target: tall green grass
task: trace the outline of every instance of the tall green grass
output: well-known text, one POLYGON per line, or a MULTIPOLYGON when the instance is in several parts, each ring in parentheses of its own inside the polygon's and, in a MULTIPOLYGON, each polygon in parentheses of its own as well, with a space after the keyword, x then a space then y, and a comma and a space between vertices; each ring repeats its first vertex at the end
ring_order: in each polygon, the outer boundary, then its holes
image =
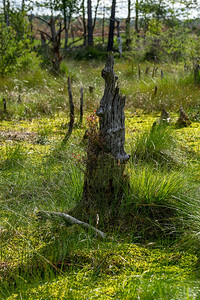
POLYGON ((183 154, 182 154, 176 138, 174 137, 171 126, 166 125, 161 123, 159 124, 154 123, 150 130, 140 134, 136 141, 132 147, 132 159, 154 162, 158 164, 167 166, 168 165, 172 166, 175 165, 181 165, 184 161, 183 154))
MULTIPOLYGON (((53 76, 45 69, 36 68, 31 71, 24 72, 0 79, 0 96, 7 99, 8 114, 1 118, 7 118, 28 119, 45 115, 52 115, 56 112, 68 111, 67 75, 72 78, 72 88, 73 98, 75 105, 75 111, 78 111, 80 99, 80 88, 83 87, 84 91, 84 104, 86 110, 92 110, 96 109, 103 94, 104 82, 100 74, 105 63, 94 60, 77 62, 76 60, 66 59, 61 66, 62 72, 57 77, 53 76), (94 87, 94 93, 89 93, 89 86, 94 87)), ((178 110, 181 104, 185 110, 198 110, 199 102, 199 87, 193 83, 192 74, 183 72, 184 64, 174 65, 161 64, 156 66, 144 63, 140 65, 141 71, 141 77, 138 76, 138 64, 134 62, 132 64, 126 60, 116 60, 115 70, 119 78, 120 89, 122 93, 127 95, 127 107, 131 110, 139 108, 149 111, 160 111, 164 107, 168 110, 178 110), (156 75, 152 77, 153 67, 159 67, 156 75), (160 76, 161 68, 164 73, 164 78, 160 76), (146 67, 149 67, 149 73, 145 74, 146 67)))
MULTIPOLYGON (((63 113, 68 114, 66 75, 72 75, 72 86, 77 116, 80 96, 80 86, 84 87, 85 110, 89 111, 97 107, 103 91, 104 81, 99 75, 102 68, 102 63, 68 61, 62 65, 62 76, 55 78, 43 70, 34 71, 33 77, 30 73, 21 74, 21 78, 4 78, 0 94, 8 99, 8 119, 33 119, 27 122, 3 122, 0 128, 20 131, 24 128, 35 132, 34 139, 18 142, 14 140, 5 147, 6 138, 2 139, 0 166, 0 299, 106 299, 110 297, 118 299, 199 299, 199 283, 196 274, 199 269, 198 264, 200 227, 199 196, 199 156, 185 146, 188 142, 187 133, 182 128, 176 138, 173 126, 165 126, 157 125, 145 133, 140 123, 140 134, 136 137, 136 130, 133 139, 129 138, 132 157, 126 168, 128 180, 121 203, 119 218, 115 223, 115 227, 110 226, 108 234, 114 236, 113 242, 101 241, 91 232, 87 232, 78 226, 68 227, 63 220, 55 218, 43 220, 39 219, 37 213, 42 210, 47 210, 68 212, 81 199, 84 176, 84 165, 74 158, 75 151, 82 155, 85 151, 81 143, 84 127, 76 127, 66 147, 60 148, 61 139, 64 134, 61 125, 67 123, 63 113), (94 86, 94 93, 90 94, 88 86, 94 86), (184 149, 177 140, 184 142, 184 149), (44 114, 53 117, 43 119, 44 114), (17 101, 20 93, 22 102, 17 101), (132 243, 141 242, 138 247, 132 243), (163 245, 168 249, 166 255, 163 245), (145 249, 140 244, 146 244, 145 249)), ((179 73, 179 68, 170 71, 170 66, 162 66, 165 75, 163 79, 144 74, 145 63, 142 67, 142 77, 138 78, 136 67, 131 74, 126 61, 116 61, 116 72, 120 77, 123 92, 129 93, 127 103, 132 114, 136 106, 149 110, 162 109, 164 104, 171 109, 176 109, 181 104, 196 108, 199 90, 197 86, 193 86, 188 75, 179 73), (155 86, 158 86, 158 94, 155 95, 155 86)))

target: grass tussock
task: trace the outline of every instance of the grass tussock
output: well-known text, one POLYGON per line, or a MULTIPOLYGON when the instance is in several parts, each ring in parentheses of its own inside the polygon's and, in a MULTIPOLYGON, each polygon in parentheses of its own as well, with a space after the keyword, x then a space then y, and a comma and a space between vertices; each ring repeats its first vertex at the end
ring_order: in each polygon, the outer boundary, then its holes
MULTIPOLYGON (((13 76, 1 78, 0 94, 7 99, 7 112, 3 112, 2 101, 0 148, 0 279, 0 299, 106 299, 110 298, 125 299, 199 299, 199 278, 200 220, 199 185, 200 181, 199 156, 199 122, 194 118, 190 127, 178 129, 174 126, 152 125, 158 115, 147 113, 140 108, 150 111, 160 110, 164 107, 174 111, 172 115, 178 117, 177 110, 181 104, 190 115, 196 116, 198 112, 199 98, 199 87, 191 81, 190 75, 182 72, 183 65, 159 65, 157 72, 152 76, 153 65, 145 75, 146 63, 140 65, 141 73, 139 78, 137 64, 132 65, 124 60, 116 62, 116 74, 119 75, 122 92, 127 94, 127 116, 126 129, 128 137, 126 147, 131 150, 131 158, 126 167, 126 178, 129 183, 125 187, 119 210, 119 219, 107 228, 109 236, 113 236, 113 240, 101 240, 92 232, 84 230, 77 225, 69 228, 64 221, 56 218, 44 220, 38 219, 37 211, 44 210, 68 212, 81 199, 85 168, 85 146, 81 141, 86 129, 85 120, 82 125, 78 124, 79 116, 80 86, 84 88, 84 113, 88 114, 98 106, 103 93, 104 83, 100 75, 103 62, 78 60, 62 62, 62 75, 54 77, 44 70, 33 70, 33 75, 29 71, 23 73, 17 78, 13 76), (72 76, 72 89, 75 106, 76 127, 65 147, 61 147, 61 142, 67 130, 66 126, 69 112, 67 90, 67 75, 72 76), (164 74, 164 78, 160 77, 161 67, 164 74)), ((104 223, 96 221, 96 228, 106 230, 98 224, 104 223)), ((92 54, 96 56, 101 49, 94 49, 92 54)), ((91 54, 88 49, 84 57, 91 54)))
POLYGON ((167 125, 163 124, 157 124, 155 122, 150 130, 143 133, 137 138, 135 143, 132 149, 132 156, 133 160, 141 160, 149 162, 154 162, 160 165, 170 166, 179 165, 184 162, 183 155, 181 152, 177 139, 173 135, 171 127, 167 125))

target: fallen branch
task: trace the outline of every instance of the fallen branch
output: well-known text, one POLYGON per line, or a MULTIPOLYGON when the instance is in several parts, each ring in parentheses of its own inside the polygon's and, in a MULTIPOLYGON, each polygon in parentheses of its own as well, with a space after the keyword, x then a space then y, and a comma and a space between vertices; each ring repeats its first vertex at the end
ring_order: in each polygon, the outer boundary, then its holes
POLYGON ((92 226, 87 223, 81 221, 65 213, 49 211, 41 211, 37 214, 41 219, 41 217, 50 216, 57 216, 63 218, 69 225, 73 225, 77 224, 82 226, 84 228, 88 229, 92 229, 98 235, 102 238, 106 238, 107 236, 107 234, 92 226))

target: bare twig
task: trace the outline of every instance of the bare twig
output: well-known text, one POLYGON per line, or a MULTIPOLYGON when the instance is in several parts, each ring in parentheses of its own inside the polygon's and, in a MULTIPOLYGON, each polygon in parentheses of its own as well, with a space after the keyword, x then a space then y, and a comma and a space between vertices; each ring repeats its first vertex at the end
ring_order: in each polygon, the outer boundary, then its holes
POLYGON ((36 16, 34 17, 44 22, 49 26, 50 26, 50 23, 44 19, 38 16, 36 16))
POLYGON ((49 38, 47 39, 52 40, 52 37, 44 31, 43 31, 39 29, 37 30, 43 34, 44 34, 49 38))

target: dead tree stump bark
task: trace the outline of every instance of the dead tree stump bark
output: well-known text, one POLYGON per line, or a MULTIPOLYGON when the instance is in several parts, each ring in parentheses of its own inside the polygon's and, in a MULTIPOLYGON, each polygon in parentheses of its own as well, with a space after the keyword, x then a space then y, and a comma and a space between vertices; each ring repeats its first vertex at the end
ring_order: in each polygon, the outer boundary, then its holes
POLYGON ((102 76, 105 81, 105 88, 103 98, 101 99, 100 106, 97 111, 97 116, 99 117, 100 125, 98 135, 94 137, 89 137, 86 167, 83 190, 82 199, 70 213, 83 220, 90 218, 95 222, 98 213, 101 222, 105 223, 110 223, 117 219, 118 211, 122 199, 124 186, 127 182, 124 176, 124 172, 125 162, 131 157, 124 151, 125 135, 125 118, 124 114, 125 98, 119 94, 119 88, 116 84, 117 77, 114 72, 114 60, 112 56, 109 56, 106 63, 105 67, 102 71, 102 76))
POLYGON ((72 93, 71 86, 71 80, 69 76, 68 77, 68 91, 69 99, 70 115, 70 119, 68 131, 65 136, 62 142, 62 145, 65 145, 67 141, 72 133, 74 124, 74 118, 75 120, 74 113, 74 106, 72 93))
POLYGON ((83 120, 83 89, 81 86, 80 93, 80 124, 82 124, 83 120))

